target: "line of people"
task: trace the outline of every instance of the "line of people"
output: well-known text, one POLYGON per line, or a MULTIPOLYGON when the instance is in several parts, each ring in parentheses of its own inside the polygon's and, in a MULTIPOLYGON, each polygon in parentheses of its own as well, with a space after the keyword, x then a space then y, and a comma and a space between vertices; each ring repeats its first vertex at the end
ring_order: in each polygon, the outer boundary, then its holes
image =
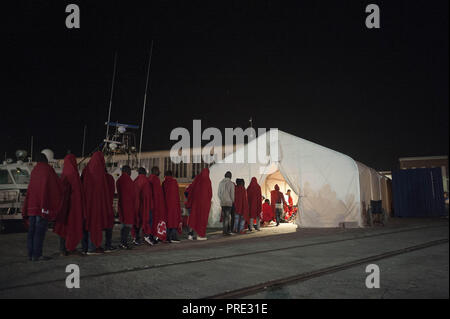
MULTIPOLYGON (((113 205, 115 189, 118 195, 118 213, 121 224, 119 249, 131 249, 133 245, 141 245, 143 241, 150 245, 154 245, 162 241, 173 243, 179 243, 178 235, 182 232, 181 210, 178 184, 171 171, 167 171, 162 185, 159 178, 160 172, 158 167, 152 167, 150 176, 147 177, 145 168, 139 168, 137 178, 133 181, 131 177, 131 167, 122 166, 122 173, 116 183, 106 169, 104 157, 101 152, 95 152, 80 176, 78 170, 75 156, 71 154, 65 156, 63 170, 60 179, 49 164, 44 154, 40 154, 38 161, 31 174, 30 181, 22 212, 24 220, 28 227, 27 243, 29 260, 47 259, 42 254, 44 240, 49 221, 54 221, 54 232, 60 236, 60 250, 62 255, 78 254, 77 247, 81 241, 82 247, 81 254, 94 255, 117 250, 112 244, 113 225, 115 220, 113 205), (133 240, 129 241, 131 233, 133 240), (101 247, 104 238, 104 248, 101 247)), ((189 230, 188 239, 206 239, 206 231, 211 203, 212 193, 209 169, 205 167, 184 193, 187 199, 185 205, 189 212, 188 224, 189 230)))

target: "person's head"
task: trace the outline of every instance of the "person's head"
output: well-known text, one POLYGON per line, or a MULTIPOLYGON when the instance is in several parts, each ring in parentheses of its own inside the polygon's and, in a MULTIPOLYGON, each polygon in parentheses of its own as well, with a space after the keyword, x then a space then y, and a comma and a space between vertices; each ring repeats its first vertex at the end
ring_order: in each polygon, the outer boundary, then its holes
POLYGON ((158 176, 160 175, 160 172, 159 167, 155 166, 151 168, 151 174, 158 176))
POLYGON ((172 177, 173 175, 172 171, 171 170, 167 170, 165 173, 165 177, 166 176, 172 177))
POLYGON ((121 170, 123 175, 124 173, 130 176, 131 176, 131 167, 127 165, 124 165, 121 170))
POLYGON ((263 201, 267 204, 270 204, 270 200, 269 199, 265 199, 265 201, 263 201))
POLYGON ((39 155, 38 153, 37 162, 42 163, 48 163, 48 160, 45 154, 41 153, 39 155))
POLYGON ((289 188, 287 191, 288 196, 289 195, 291 194, 291 190, 289 188))
POLYGON ((229 171, 228 170, 225 174, 225 178, 230 178, 231 180, 232 176, 232 173, 229 171))
POLYGON ((280 188, 279 187, 277 183, 274 187, 274 190, 279 191, 280 188))
POLYGON ((147 173, 146 169, 144 167, 140 167, 138 170, 138 174, 141 175, 146 175, 147 173))
POLYGON ((236 185, 239 186, 245 186, 245 183, 244 179, 242 179, 238 178, 237 180, 236 178, 236 185))

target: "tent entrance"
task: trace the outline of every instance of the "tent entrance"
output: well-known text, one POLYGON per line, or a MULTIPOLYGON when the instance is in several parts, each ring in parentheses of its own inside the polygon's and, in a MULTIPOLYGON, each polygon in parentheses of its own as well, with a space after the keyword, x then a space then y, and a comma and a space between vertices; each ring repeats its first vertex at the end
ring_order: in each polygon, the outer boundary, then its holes
MULTIPOLYGON (((297 205, 298 199, 298 195, 294 191, 289 185, 279 170, 277 170, 277 171, 267 176, 264 181, 262 181, 261 185, 262 195, 266 198, 270 200, 270 193, 273 189, 274 190, 275 185, 279 186, 281 192, 285 195, 286 195, 287 190, 291 190, 291 196, 293 200, 294 205, 297 205)), ((285 198, 287 202, 287 198, 285 197, 285 198)))

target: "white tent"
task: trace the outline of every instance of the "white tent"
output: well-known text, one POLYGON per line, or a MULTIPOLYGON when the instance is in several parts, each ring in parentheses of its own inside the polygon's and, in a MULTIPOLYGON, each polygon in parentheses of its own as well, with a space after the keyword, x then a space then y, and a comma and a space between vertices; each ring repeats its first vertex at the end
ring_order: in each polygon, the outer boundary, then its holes
POLYGON ((278 139, 270 141, 269 132, 258 137, 217 163, 210 167, 210 177, 212 184, 213 194, 211 210, 209 220, 209 226, 220 226, 220 202, 217 195, 218 186, 227 171, 231 171, 234 179, 243 178, 247 187, 252 176, 256 177, 262 189, 263 196, 270 198, 269 194, 275 184, 279 185, 282 192, 292 189, 294 202, 297 202, 300 212, 297 216, 297 224, 301 227, 338 227, 341 222, 354 223, 361 227, 365 225, 363 215, 370 199, 382 199, 382 192, 380 179, 384 178, 375 171, 355 161, 351 158, 343 154, 284 132, 278 130, 278 139), (256 149, 265 142, 268 149, 278 146, 278 161, 270 161, 263 163, 257 158, 255 163, 249 163, 247 155, 248 150, 256 149), (238 159, 240 155, 246 158, 244 163, 229 162, 231 158, 238 159))

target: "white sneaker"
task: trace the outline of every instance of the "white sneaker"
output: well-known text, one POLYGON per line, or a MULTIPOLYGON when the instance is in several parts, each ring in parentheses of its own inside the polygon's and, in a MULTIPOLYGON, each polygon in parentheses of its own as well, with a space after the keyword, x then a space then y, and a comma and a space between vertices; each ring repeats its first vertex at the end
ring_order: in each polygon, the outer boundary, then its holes
POLYGON ((203 241, 208 239, 206 238, 208 237, 205 237, 197 236, 197 240, 203 241))
POLYGON ((144 241, 148 244, 152 246, 155 244, 151 241, 150 237, 144 237, 144 241))
POLYGON ((192 235, 189 235, 188 238, 188 240, 194 240, 192 235))

